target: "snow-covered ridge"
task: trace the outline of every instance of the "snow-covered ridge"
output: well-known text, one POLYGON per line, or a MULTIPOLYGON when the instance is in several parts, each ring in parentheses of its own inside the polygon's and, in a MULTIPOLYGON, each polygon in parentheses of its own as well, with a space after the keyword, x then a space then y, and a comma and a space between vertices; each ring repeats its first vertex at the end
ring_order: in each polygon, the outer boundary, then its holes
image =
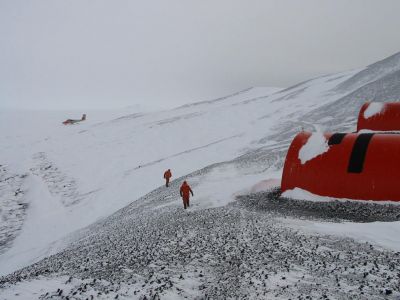
POLYGON ((208 100, 187 104, 183 105, 177 108, 184 108, 202 105, 215 104, 227 100, 229 100, 230 105, 234 102, 246 100, 258 97, 265 97, 273 94, 283 90, 282 88, 268 87, 250 87, 252 88, 247 88, 229 95, 210 100, 208 100))
MULTIPOLYGON (((185 176, 208 166, 241 158, 237 166, 219 169, 196 181, 203 195, 201 209, 218 206, 212 196, 219 194, 224 205, 234 200, 231 196, 240 191, 250 190, 253 185, 270 176, 278 178, 287 147, 296 132, 318 124, 329 130, 336 121, 326 108, 333 107, 365 83, 364 79, 354 84, 357 74, 367 72, 367 68, 316 78, 284 90, 272 88, 250 88, 219 99, 188 105, 167 111, 147 113, 128 111, 103 115, 87 112, 88 120, 78 125, 62 127, 61 122, 73 115, 61 114, 16 112, 12 114, 0 112, 0 127, 9 130, 1 130, 0 143, 3 148, 2 156, 10 171, 17 174, 28 174, 30 185, 29 201, 37 201, 36 194, 41 194, 41 203, 33 202, 27 211, 30 221, 21 230, 10 251, 0 256, 0 269, 5 273, 36 261, 60 249, 59 239, 100 219, 105 218, 163 184, 162 175, 165 169, 172 168, 173 179, 185 176), (46 217, 39 216, 34 205, 46 205, 46 217), (215 192, 217 177, 221 179, 221 193, 215 192), (346 90, 338 88, 350 80, 352 84, 346 90), (54 228, 43 238, 42 228, 54 228), (27 228, 28 224, 38 224, 42 226, 27 228), (234 187, 228 185, 232 181, 239 183, 234 187)), ((356 115, 346 111, 341 115, 348 120, 348 127, 355 123, 356 115)), ((179 198, 173 198, 172 204, 179 203, 179 198)), ((373 80, 382 79, 374 74, 373 80)), ((361 107, 353 104, 355 111, 361 107)))
POLYGON ((388 57, 382 60, 372 64, 367 67, 356 74, 351 78, 338 86, 338 89, 347 90, 353 90, 361 87, 370 83, 378 80, 392 74, 400 70, 400 52, 388 57))

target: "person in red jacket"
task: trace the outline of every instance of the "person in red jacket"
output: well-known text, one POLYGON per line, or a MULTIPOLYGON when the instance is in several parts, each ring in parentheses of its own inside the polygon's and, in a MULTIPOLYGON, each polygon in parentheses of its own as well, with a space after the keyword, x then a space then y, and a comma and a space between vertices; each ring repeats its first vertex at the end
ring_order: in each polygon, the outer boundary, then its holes
POLYGON ((193 197, 193 192, 190 187, 185 180, 180 188, 180 194, 183 200, 184 208, 185 210, 188 206, 189 208, 189 203, 190 193, 193 197))
POLYGON ((169 185, 169 181, 172 176, 172 174, 169 168, 168 170, 164 172, 164 178, 166 181, 166 187, 170 186, 169 185))

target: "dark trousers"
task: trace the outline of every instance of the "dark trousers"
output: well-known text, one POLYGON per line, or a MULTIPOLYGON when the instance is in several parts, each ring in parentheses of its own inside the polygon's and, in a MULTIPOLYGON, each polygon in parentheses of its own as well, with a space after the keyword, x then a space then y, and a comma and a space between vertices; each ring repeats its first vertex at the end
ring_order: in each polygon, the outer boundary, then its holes
POLYGON ((169 178, 166 178, 166 187, 170 186, 169 185, 169 178))
POLYGON ((183 200, 184 209, 187 209, 185 208, 189 207, 189 198, 182 198, 183 200))

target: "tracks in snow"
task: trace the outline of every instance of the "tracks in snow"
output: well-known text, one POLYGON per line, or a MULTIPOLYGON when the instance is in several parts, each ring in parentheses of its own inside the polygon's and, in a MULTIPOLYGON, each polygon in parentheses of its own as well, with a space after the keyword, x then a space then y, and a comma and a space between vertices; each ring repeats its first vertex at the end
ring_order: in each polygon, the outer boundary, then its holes
POLYGON ((28 206, 24 196, 26 191, 23 185, 25 179, 27 175, 25 174, 15 174, 10 171, 7 166, 0 165, 0 203, 1 201, 0 210, 0 254, 4 253, 11 245, 12 242, 18 234, 22 227, 26 214, 26 210, 28 206))
POLYGON ((36 167, 30 169, 32 172, 40 176, 46 184, 51 194, 59 197, 63 205, 67 207, 76 204, 80 202, 84 199, 87 194, 81 194, 78 190, 78 186, 76 180, 62 172, 55 164, 48 159, 46 153, 42 152, 38 152, 33 157, 36 167))

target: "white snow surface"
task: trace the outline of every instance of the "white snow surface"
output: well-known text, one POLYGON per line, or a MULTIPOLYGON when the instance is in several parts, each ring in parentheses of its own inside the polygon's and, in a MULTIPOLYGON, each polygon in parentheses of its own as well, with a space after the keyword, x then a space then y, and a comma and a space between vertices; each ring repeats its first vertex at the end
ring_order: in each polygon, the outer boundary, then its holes
MULTIPOLYGON (((321 94, 353 75, 354 71, 345 73, 337 80, 335 76, 315 79, 286 92, 276 88, 251 88, 224 98, 189 105, 166 111, 146 113, 136 112, 131 108, 119 111, 87 111, 87 120, 76 125, 64 126, 60 123, 68 118, 79 118, 83 112, 0 111, 0 144, 3 150, 2 157, 12 172, 28 173, 28 177, 35 177, 28 189, 25 202, 34 201, 28 209, 28 215, 19 236, 7 252, 0 256, 0 274, 5 274, 32 263, 59 249, 56 240, 109 215, 163 184, 163 171, 171 167, 174 179, 214 163, 230 160, 250 150, 261 147, 259 140, 275 132, 274 126, 285 120, 293 118, 292 113, 305 113, 312 109, 332 101, 341 96, 336 94, 321 100, 321 94), (64 215, 69 224, 61 225, 65 217, 48 217, 36 221, 31 219, 40 216, 34 205, 42 206, 30 195, 39 194, 38 190, 32 190, 33 186, 41 186, 42 200, 58 202, 45 210, 55 210, 48 215, 64 215), (41 226, 36 229, 29 229, 30 235, 25 234, 29 222, 41 222, 41 226), (285 96, 289 96, 286 101, 274 101, 285 96), (43 235, 41 228, 52 228, 43 235), (300 94, 295 98, 289 97, 294 92, 300 94), (33 245, 32 240, 38 241, 33 245)), ((219 193, 223 193, 223 201, 217 204, 212 202, 208 196, 215 195, 215 174, 208 178, 195 193, 195 197, 201 198, 202 207, 213 207, 233 201, 232 195, 242 189, 250 189, 256 182, 268 178, 268 174, 244 176, 241 180, 237 175, 238 188, 225 187, 232 179, 231 170, 221 179, 219 193)))
POLYGON ((328 142, 322 131, 318 129, 317 131, 311 134, 307 141, 300 150, 299 153, 299 158, 302 164, 304 164, 308 161, 328 151, 329 149, 328 142))
MULTIPOLYGON (((163 184, 163 172, 170 168, 175 179, 215 163, 231 160, 247 152, 267 145, 272 147, 279 142, 268 137, 279 132, 280 124, 294 120, 311 111, 342 98, 342 94, 329 92, 360 70, 348 72, 316 78, 286 90, 271 88, 251 88, 223 98, 189 105, 166 111, 145 113, 129 108, 124 110, 108 112, 102 111, 68 112, 0 111, 0 144, 2 148, 2 161, 12 173, 26 174, 24 201, 29 204, 22 228, 13 242, 11 248, 0 256, 0 276, 28 265, 62 249, 71 233, 113 213, 163 184), (87 120, 77 125, 64 126, 60 123, 68 118, 79 118, 82 113, 87 113, 87 120)), ((269 180, 279 178, 282 170, 270 169, 255 173, 241 171, 230 166, 217 168, 199 182, 194 192, 192 209, 206 209, 225 205, 234 200, 235 195, 265 190, 274 185, 269 180)), ((316 132, 310 139, 310 145, 305 147, 304 162, 326 151, 327 143, 321 132, 316 132)))
POLYGON ((400 251, 400 222, 377 222, 365 223, 345 222, 341 223, 323 222, 319 222, 295 219, 291 219, 281 219, 282 222, 288 224, 294 228, 299 229, 313 233, 333 235, 351 238, 364 242, 368 242, 370 243, 386 249, 391 249, 395 251, 400 251))
POLYGON ((196 194, 200 195, 195 200, 197 204, 194 209, 203 209, 224 206, 233 201, 236 196, 253 192, 258 192, 276 187, 279 180, 270 178, 271 179, 262 180, 269 177, 269 176, 278 177, 281 172, 280 171, 268 170, 264 173, 252 174, 248 174, 244 175, 237 171, 234 166, 228 166, 226 167, 218 168, 214 170, 209 174, 206 177, 196 188, 196 194), (265 181, 270 183, 266 185, 265 181), (255 187, 254 183, 258 183, 255 187))
POLYGON ((314 202, 319 202, 342 201, 350 201, 366 203, 382 204, 383 205, 387 204, 394 205, 400 205, 400 202, 390 201, 391 200, 385 201, 363 200, 359 200, 343 198, 335 198, 326 196, 322 196, 314 194, 306 190, 297 187, 293 189, 283 192, 282 195, 284 197, 293 199, 309 201, 314 202))
MULTIPOLYGON (((385 248, 392 249, 396 251, 400 251, 400 222, 381 222, 363 223, 347 222, 341 223, 323 222, 319 222, 300 220, 283 221, 288 222, 293 226, 315 232, 326 234, 343 236, 363 241, 367 241, 385 248)), ((373 200, 359 200, 334 198, 316 195, 300 188, 294 188, 296 189, 286 191, 281 195, 284 197, 307 201, 319 202, 342 201, 350 201, 367 203, 373 200)), ((396 205, 400 205, 400 202, 386 201, 374 201, 374 203, 383 205, 387 204, 396 205)))
POLYGON ((262 180, 253 185, 250 190, 251 193, 255 193, 268 191, 274 188, 279 188, 281 184, 281 180, 279 176, 279 180, 278 178, 273 178, 262 180))
MULTIPOLYGON (((26 181, 30 188, 27 193, 27 200, 30 204, 27 217, 25 223, 21 232, 14 242, 14 245, 6 254, 7 259, 2 262, 1 269, 1 273, 6 273, 25 266, 25 265, 33 263, 39 258, 56 253, 59 248, 64 232, 71 232, 79 228, 79 223, 71 222, 70 215, 67 210, 56 197, 52 197, 42 180, 35 175, 30 175, 26 181)), ((84 218, 86 214, 82 213, 80 217, 84 218)))
POLYGON ((282 196, 288 198, 302 200, 316 202, 324 202, 333 201, 334 198, 316 195, 310 192, 300 188, 296 187, 296 188, 290 190, 286 190, 286 191, 282 193, 282 196))
MULTIPOLYGON (((50 278, 39 275, 38 279, 23 281, 4 289, 0 289, 0 300, 16 300, 39 299, 47 294, 51 297, 58 298, 58 290, 62 289, 62 296, 67 294, 93 280, 89 279, 83 280, 74 278, 71 280, 68 276, 52 277, 50 278)), ((122 284, 119 288, 118 292, 112 292, 99 294, 99 290, 90 287, 85 289, 83 293, 79 295, 81 299, 111 299, 134 300, 142 299, 145 294, 141 287, 145 279, 138 276, 136 284, 122 284)), ((162 295, 162 299, 170 300, 177 299, 184 299, 200 297, 201 295, 198 288, 199 283, 193 278, 189 274, 185 274, 187 278, 182 281, 174 281, 175 286, 184 291, 183 295, 172 291, 168 291, 162 295)), ((113 284, 104 280, 99 280, 99 286, 109 286, 113 284)), ((130 270, 122 270, 125 272, 130 272, 130 270)))
POLYGON ((361 134, 362 133, 381 133, 388 134, 388 133, 392 134, 392 133, 396 134, 400 134, 400 131, 394 130, 389 132, 387 131, 369 130, 371 129, 361 129, 363 130, 359 130, 357 133, 361 134))
POLYGON ((380 114, 383 110, 385 106, 385 103, 381 102, 371 102, 368 106, 366 110, 364 112, 364 118, 367 119, 377 114, 380 114))

